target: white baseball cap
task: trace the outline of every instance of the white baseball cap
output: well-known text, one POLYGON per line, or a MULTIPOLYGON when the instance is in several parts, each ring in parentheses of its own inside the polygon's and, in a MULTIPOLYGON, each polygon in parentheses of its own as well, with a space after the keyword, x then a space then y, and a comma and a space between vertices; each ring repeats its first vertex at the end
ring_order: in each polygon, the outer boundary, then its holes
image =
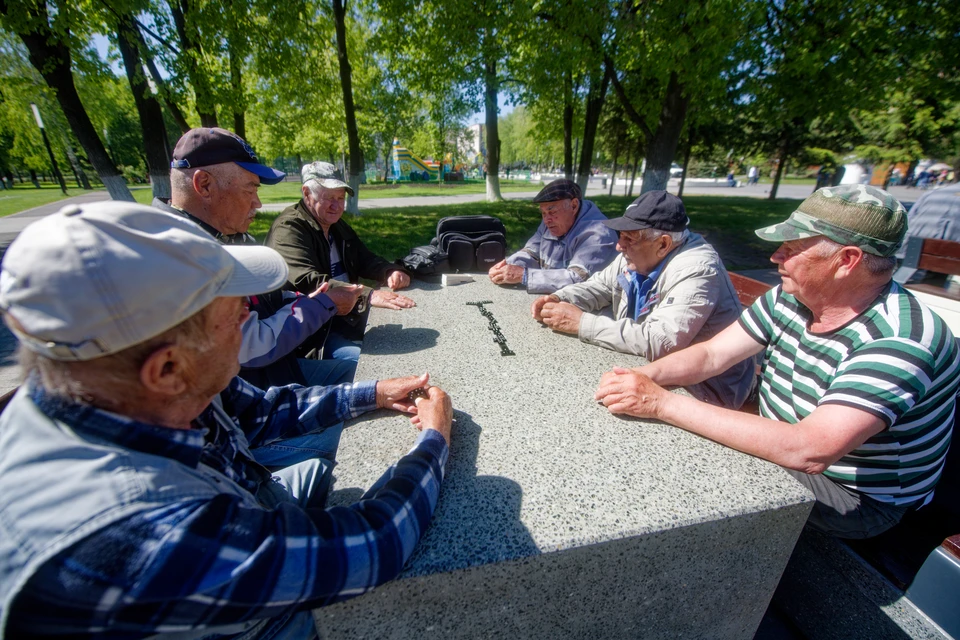
POLYGON ((8 323, 25 347, 52 359, 64 361, 89 360, 117 352, 154 337, 175 326, 209 305, 215 298, 253 295, 277 289, 287 280, 288 268, 282 257, 272 249, 259 246, 222 246, 195 224, 183 218, 133 203, 109 201, 69 206, 26 227, 7 250, 0 267, 0 308, 16 322, 8 323))

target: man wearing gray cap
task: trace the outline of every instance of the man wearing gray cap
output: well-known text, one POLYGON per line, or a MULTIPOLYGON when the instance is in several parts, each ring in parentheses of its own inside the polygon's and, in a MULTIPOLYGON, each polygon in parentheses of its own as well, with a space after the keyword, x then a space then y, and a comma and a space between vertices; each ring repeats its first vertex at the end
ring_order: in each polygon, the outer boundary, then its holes
POLYGON ((894 256, 906 232, 906 211, 890 194, 866 184, 821 188, 803 202, 787 221, 756 231, 760 238, 781 244, 771 257, 783 281, 745 311, 739 320, 711 340, 688 347, 638 369, 615 369, 603 376, 595 397, 612 412, 659 419, 720 443, 781 465, 811 491, 817 500, 807 525, 842 538, 871 538, 896 524, 907 511, 928 504, 943 468, 952 433, 960 372, 957 344, 944 321, 893 280, 894 256), (760 417, 729 411, 664 391, 663 386, 695 384, 761 352, 760 417))
MULTIPOLYGON (((414 307, 414 300, 394 292, 410 285, 410 277, 402 268, 371 252, 342 218, 347 193, 353 195, 352 187, 338 178, 335 166, 326 162, 313 162, 302 167, 302 200, 281 212, 272 225, 265 243, 284 256, 290 270, 288 287, 306 294, 327 283, 331 292, 364 278, 385 284, 390 290, 377 289, 369 293, 369 305, 397 310, 414 307)), ((324 359, 358 360, 367 315, 362 299, 355 312, 335 318, 318 337, 310 342, 319 349, 322 345, 324 359)))
POLYGON ((488 273, 492 282, 499 285, 521 284, 530 293, 551 293, 564 286, 583 281, 610 263, 616 255, 616 233, 602 224, 607 219, 591 201, 583 199, 581 188, 570 180, 558 179, 545 186, 534 199, 539 206, 543 220, 534 235, 521 250, 491 267, 488 273))
MULTIPOLYGON (((239 136, 221 128, 196 128, 184 134, 175 146, 171 168, 171 200, 154 199, 153 207, 191 220, 224 245, 259 244, 247 231, 261 205, 258 195, 259 184, 277 184, 286 175, 260 163, 252 148, 239 136)), ((351 363, 320 362, 295 357, 295 351, 334 315, 349 313, 358 299, 359 289, 343 288, 333 291, 316 288, 302 297, 279 290, 252 297, 250 301, 250 317, 243 327, 243 340, 240 356, 244 378, 261 387, 294 383, 310 385, 334 384, 352 380, 355 368, 351 363)))
MULTIPOLYGON (((617 245, 620 255, 607 267, 584 282, 570 285, 535 301, 531 309, 533 317, 556 331, 576 335, 583 341, 617 351, 640 356, 652 361, 672 352, 713 337, 739 318, 741 308, 736 292, 716 251, 703 237, 688 230, 689 219, 681 199, 665 191, 649 191, 635 200, 620 218, 605 220, 604 224, 619 234, 617 245), (602 312, 607 309, 612 309, 613 317, 602 312)), ((712 404, 738 409, 748 397, 754 385, 755 373, 752 360, 746 360, 717 375, 687 388, 694 397, 712 404)))
POLYGON ((220 245, 194 224, 137 204, 108 202, 67 208, 26 228, 6 252, 0 274, 0 304, 7 324, 20 340, 26 380, 0 418, 0 637, 48 637, 317 638, 309 608, 355 596, 397 575, 429 522, 437 501, 448 449, 452 411, 449 398, 424 376, 326 387, 280 387, 262 391, 236 377, 246 297, 274 289, 287 278, 286 264, 271 248, 220 245), (377 408, 407 411, 422 432, 411 450, 355 505, 325 510, 333 463, 319 456, 271 473, 255 461, 249 448, 316 429, 377 408))

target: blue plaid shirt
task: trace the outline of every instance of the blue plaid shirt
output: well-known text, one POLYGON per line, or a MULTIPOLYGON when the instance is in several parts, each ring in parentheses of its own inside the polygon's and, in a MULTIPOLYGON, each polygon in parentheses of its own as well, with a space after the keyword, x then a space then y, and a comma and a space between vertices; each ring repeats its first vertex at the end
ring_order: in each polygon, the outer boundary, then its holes
MULTIPOLYGON (((12 608, 7 637, 39 635, 132 638, 160 632, 225 625, 266 618, 282 620, 303 609, 317 607, 358 595, 397 576, 429 523, 438 499, 448 447, 440 433, 425 429, 412 450, 388 471, 359 502, 348 507, 305 509, 291 502, 274 508, 249 508, 236 496, 224 493, 211 499, 174 502, 141 513, 97 531, 42 566, 21 591, 12 608)), ((149 425, 87 406, 65 403, 34 385, 30 397, 46 416, 69 424, 79 435, 170 458, 195 469, 201 461, 255 494, 260 483, 272 481, 268 473, 240 451, 243 444, 236 432, 214 420, 212 405, 197 419, 194 430, 176 430, 149 425)), ((262 391, 236 377, 221 395, 224 408, 254 447, 356 416, 375 407, 375 382, 329 387, 280 387, 262 391)))

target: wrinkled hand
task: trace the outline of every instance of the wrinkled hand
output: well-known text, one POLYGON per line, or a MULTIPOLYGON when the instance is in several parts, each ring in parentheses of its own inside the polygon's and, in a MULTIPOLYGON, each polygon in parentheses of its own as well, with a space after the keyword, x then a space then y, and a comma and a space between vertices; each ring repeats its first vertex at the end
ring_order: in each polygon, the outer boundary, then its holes
POLYGON ((411 391, 415 389, 428 387, 429 374, 425 373, 420 376, 412 376, 376 381, 376 404, 378 408, 391 409, 407 413, 417 413, 416 405, 408 397, 411 391))
POLYGON ((451 429, 453 417, 452 403, 450 397, 438 387, 426 387, 427 397, 416 399, 417 414, 411 418, 411 422, 419 429, 432 429, 441 433, 449 446, 451 438, 451 429))
POLYGON ((337 306, 337 315, 346 315, 350 313, 356 304, 357 300, 363 289, 363 285, 347 285, 330 287, 328 282, 324 282, 310 297, 315 297, 321 294, 325 294, 337 306))
POLYGON ((669 399, 670 393, 655 383, 648 377, 634 370, 616 366, 612 371, 605 373, 602 377, 594 398, 606 406, 611 413, 647 418, 657 418, 663 403, 669 399))
POLYGON ((409 286, 411 281, 409 275, 402 271, 392 271, 388 277, 386 283, 389 288, 395 291, 409 286))
POLYGON ((543 306, 549 302, 560 302, 560 299, 555 295, 551 294, 539 297, 532 303, 531 310, 532 317, 539 322, 544 322, 541 313, 543 306))
POLYGON ((518 265, 508 265, 504 259, 491 267, 488 274, 492 282, 499 285, 522 283, 524 268, 518 265))
POLYGON ((398 310, 415 307, 416 305, 415 301, 405 296, 386 290, 374 290, 370 296, 370 305, 376 307, 398 310))
POLYGON ((583 311, 577 307, 567 302, 555 302, 549 301, 543 305, 540 311, 540 315, 543 323, 555 331, 575 335, 579 333, 579 326, 583 311))

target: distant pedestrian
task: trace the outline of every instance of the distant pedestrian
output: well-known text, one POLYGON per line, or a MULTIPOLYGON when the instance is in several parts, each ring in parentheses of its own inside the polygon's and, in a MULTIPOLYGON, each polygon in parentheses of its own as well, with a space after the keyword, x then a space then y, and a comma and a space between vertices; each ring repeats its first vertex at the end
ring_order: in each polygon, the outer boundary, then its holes
POLYGON ((758 179, 759 175, 758 168, 755 166, 750 166, 748 170, 748 185, 754 185, 758 183, 758 179))

